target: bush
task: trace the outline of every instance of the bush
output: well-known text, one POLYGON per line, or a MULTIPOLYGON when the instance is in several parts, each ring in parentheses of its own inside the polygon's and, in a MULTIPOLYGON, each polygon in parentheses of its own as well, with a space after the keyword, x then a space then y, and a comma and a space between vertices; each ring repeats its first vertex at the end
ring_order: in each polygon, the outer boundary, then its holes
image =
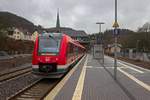
POLYGON ((17 53, 31 53, 33 49, 34 43, 35 42, 29 41, 15 40, 11 38, 5 37, 2 38, 1 36, 0 43, 0 49, 1 51, 5 51, 9 53, 10 54, 14 53, 12 54, 17 53))

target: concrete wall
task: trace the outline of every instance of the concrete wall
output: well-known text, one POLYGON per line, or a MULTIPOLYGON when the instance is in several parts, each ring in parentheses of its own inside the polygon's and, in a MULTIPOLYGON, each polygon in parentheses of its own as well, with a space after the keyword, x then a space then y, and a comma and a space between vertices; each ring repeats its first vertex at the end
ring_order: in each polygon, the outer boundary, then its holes
POLYGON ((150 62, 150 57, 148 57, 148 53, 141 53, 133 52, 133 50, 129 50, 129 52, 123 53, 121 53, 122 56, 127 57, 131 59, 143 61, 150 62))

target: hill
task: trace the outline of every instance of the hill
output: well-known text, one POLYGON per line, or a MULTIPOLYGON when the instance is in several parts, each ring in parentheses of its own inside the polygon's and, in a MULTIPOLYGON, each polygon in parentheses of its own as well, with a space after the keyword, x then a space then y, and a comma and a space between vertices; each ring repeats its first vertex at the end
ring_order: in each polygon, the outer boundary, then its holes
POLYGON ((28 30, 30 32, 32 32, 38 27, 36 26, 31 22, 22 17, 16 15, 9 12, 0 12, 0 29, 5 29, 10 27, 14 27, 21 28, 28 30))
MULTIPOLYGON (((139 51, 150 52, 150 32, 136 32, 126 29, 119 29, 118 42, 118 43, 122 44, 122 48, 124 49, 131 48, 138 49, 139 51)), ((107 30, 105 31, 103 37, 104 35, 104 43, 106 47, 109 43, 110 44, 114 43, 114 34, 113 36, 114 31, 111 29, 109 30, 107 30)), ((98 34, 92 34, 91 37, 98 37, 98 34)))

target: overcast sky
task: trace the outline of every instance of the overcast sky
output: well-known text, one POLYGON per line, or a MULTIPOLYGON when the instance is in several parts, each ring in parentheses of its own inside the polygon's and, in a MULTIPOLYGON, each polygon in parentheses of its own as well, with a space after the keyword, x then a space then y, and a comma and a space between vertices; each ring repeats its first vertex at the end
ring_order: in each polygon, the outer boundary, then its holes
MULTIPOLYGON (((57 10, 59 7, 60 14, 61 26, 70 27, 79 30, 84 30, 88 33, 91 33, 98 32, 98 27, 95 23, 99 21, 105 22, 105 26, 104 24, 102 28, 103 32, 104 30, 112 28, 112 25, 114 21, 114 1, 116 0, 0 0, 0 11, 8 11, 14 13, 27 19, 32 22, 36 25, 40 24, 44 27, 54 27, 56 23, 56 16, 57 10)), ((120 26, 120 28, 128 28, 133 30, 137 30, 137 27, 141 26, 146 22, 150 22, 150 0, 118 0, 118 19, 120 26)))

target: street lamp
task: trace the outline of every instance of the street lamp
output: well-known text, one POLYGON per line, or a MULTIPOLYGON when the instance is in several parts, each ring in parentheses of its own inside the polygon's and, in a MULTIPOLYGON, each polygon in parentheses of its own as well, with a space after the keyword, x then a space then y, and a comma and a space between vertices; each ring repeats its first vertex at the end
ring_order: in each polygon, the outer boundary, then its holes
POLYGON ((102 39, 101 26, 101 25, 106 23, 103 22, 97 22, 96 24, 100 25, 99 26, 99 30, 100 40, 101 45, 102 43, 102 39))
POLYGON ((101 33, 101 25, 106 23, 102 22, 97 22, 96 24, 100 25, 99 26, 99 33, 101 33))
POLYGON ((103 22, 97 22, 95 23, 99 25, 99 29, 100 41, 101 46, 102 50, 102 62, 104 65, 104 52, 103 39, 101 29, 101 25, 106 23, 103 22))

